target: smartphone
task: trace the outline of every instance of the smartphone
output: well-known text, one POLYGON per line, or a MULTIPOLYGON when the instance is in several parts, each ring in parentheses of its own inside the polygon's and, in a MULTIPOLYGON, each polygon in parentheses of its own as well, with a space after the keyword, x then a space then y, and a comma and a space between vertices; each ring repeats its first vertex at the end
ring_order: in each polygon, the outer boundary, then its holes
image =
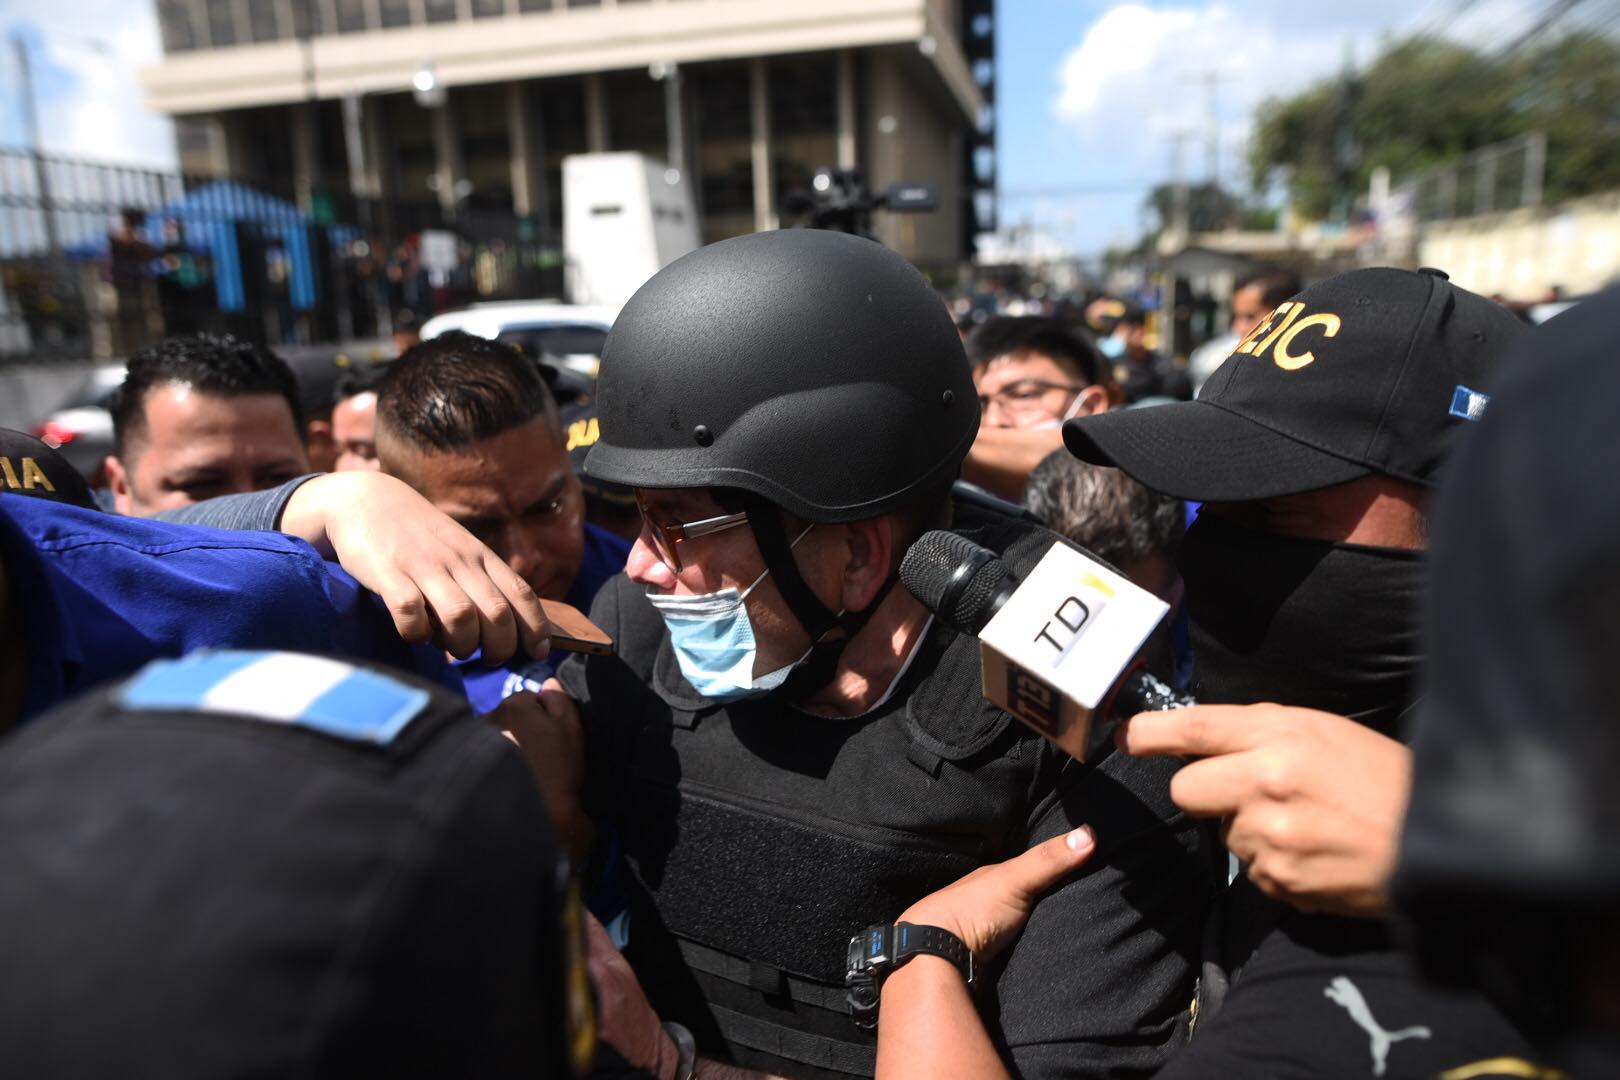
POLYGON ((614 651, 614 640, 576 608, 565 602, 540 598, 540 605, 550 625, 552 649, 565 651, 598 655, 611 655, 614 651))

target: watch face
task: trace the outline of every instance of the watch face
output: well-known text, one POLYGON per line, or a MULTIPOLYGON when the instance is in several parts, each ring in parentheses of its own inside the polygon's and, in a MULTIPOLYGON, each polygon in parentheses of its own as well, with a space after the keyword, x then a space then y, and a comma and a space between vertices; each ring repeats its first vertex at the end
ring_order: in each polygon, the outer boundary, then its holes
POLYGON ((864 960, 867 936, 864 932, 854 936, 849 943, 846 961, 846 971, 853 973, 863 971, 866 967, 864 960))
POLYGON ((847 955, 847 970, 851 972, 861 972, 886 966, 892 958, 893 926, 886 924, 880 924, 868 928, 852 938, 847 955))

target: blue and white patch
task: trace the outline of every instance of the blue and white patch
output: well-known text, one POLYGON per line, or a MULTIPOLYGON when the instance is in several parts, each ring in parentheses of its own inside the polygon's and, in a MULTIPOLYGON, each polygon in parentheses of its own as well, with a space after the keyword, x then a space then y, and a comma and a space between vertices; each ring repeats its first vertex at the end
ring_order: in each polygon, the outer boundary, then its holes
POLYGON ((1490 400, 1489 395, 1459 385, 1455 388, 1449 412, 1451 416, 1476 422, 1482 418, 1490 400))
POLYGON ((279 651, 199 651, 182 659, 151 662, 124 687, 119 700, 127 708, 139 710, 181 709, 218 713, 302 727, 349 741, 385 746, 391 744, 429 702, 428 692, 332 658, 279 651))

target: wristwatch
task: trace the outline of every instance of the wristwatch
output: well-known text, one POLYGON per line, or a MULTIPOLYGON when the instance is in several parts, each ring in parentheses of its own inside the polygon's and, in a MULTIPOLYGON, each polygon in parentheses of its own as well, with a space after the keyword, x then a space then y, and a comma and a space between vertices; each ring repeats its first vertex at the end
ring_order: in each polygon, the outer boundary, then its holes
POLYGON ((943 928, 901 922, 894 924, 876 924, 853 936, 848 947, 846 980, 847 996, 852 1018, 858 1027, 869 1031, 876 1027, 881 986, 888 974, 917 955, 928 954, 948 960, 958 968, 969 986, 974 985, 974 957, 962 940, 943 928))

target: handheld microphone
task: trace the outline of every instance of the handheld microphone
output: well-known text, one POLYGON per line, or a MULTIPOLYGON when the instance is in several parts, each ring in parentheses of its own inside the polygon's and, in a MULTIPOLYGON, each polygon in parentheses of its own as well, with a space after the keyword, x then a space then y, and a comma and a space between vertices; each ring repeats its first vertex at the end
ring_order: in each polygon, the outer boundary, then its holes
POLYGON ((1016 580, 1007 565, 991 551, 962 536, 942 530, 926 533, 908 550, 900 569, 901 581, 913 595, 953 629, 980 638, 984 696, 1081 761, 1085 757, 1093 716, 1185 707, 1194 701, 1133 663, 1143 645, 1168 612, 1168 605, 1120 574, 1058 541, 1023 581, 1016 580))

